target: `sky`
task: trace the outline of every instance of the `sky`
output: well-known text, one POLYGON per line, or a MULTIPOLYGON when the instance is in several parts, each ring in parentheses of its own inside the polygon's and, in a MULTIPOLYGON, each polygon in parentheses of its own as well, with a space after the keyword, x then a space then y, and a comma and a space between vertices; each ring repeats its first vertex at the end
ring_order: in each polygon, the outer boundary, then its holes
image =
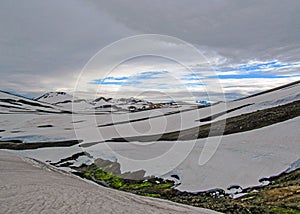
POLYGON ((34 97, 49 91, 77 92, 79 96, 94 97, 99 95, 109 97, 122 97, 135 96, 154 99, 190 99, 231 100, 294 81, 299 80, 300 56, 300 0, 251 0, 247 1, 233 0, 188 0, 184 1, 174 0, 159 1, 155 0, 112 0, 108 1, 90 0, 55 0, 49 1, 29 0, 25 1, 1 0, 0 8, 0 89, 34 97), (200 54, 194 54, 196 48, 200 54))

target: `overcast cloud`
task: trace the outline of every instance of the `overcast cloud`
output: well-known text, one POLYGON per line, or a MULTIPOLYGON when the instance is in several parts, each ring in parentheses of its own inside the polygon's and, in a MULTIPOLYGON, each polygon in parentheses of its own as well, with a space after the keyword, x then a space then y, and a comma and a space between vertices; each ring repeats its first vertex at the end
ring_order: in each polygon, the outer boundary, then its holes
MULTIPOLYGON (((162 34, 177 37, 193 45, 201 50, 215 68, 221 71, 232 72, 229 74, 271 73, 272 77, 258 78, 252 74, 252 78, 238 78, 220 79, 229 98, 234 98, 299 79, 300 45, 300 0, 253 0, 249 1, 227 0, 208 0, 204 1, 192 0, 183 1, 171 0, 160 1, 122 0, 99 1, 93 0, 55 0, 49 1, 29 0, 25 1, 7 0, 1 0, 0 5, 0 89, 14 91, 20 93, 34 96, 48 91, 59 90, 72 91, 79 73, 88 60, 101 49, 114 42, 125 37, 141 34, 162 34), (269 70, 260 66, 258 70, 244 70, 242 66, 254 66, 277 61, 269 70), (256 78, 255 85, 251 79, 256 78), (280 66, 289 63, 289 66, 280 66)), ((166 70, 166 66, 158 60, 155 67, 145 71, 145 67, 140 61, 134 64, 136 70, 140 68, 140 72, 166 70)), ((115 76, 130 76, 130 69, 128 68, 115 76)), ((201 86, 196 93, 192 84, 188 86, 195 93, 201 94, 201 86)), ((103 93, 109 94, 109 88, 113 84, 108 84, 103 93)), ((102 78, 95 76, 86 81, 91 82, 102 78)), ((86 92, 90 91, 96 84, 90 84, 86 92)), ((180 51, 180 47, 174 46, 171 51, 180 51)), ((180 91, 167 92, 180 95, 180 91)), ((134 90, 131 84, 127 91, 134 90)))

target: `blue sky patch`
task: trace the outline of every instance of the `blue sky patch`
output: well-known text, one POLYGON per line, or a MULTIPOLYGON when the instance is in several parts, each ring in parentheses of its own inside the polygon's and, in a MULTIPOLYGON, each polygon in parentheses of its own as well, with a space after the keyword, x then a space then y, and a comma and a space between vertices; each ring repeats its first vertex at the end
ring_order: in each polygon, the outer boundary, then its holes
MULTIPOLYGON (((279 74, 275 74, 272 70, 288 68, 295 67, 300 67, 300 62, 287 63, 283 63, 275 60, 267 62, 259 62, 255 63, 251 61, 247 64, 241 64, 229 67, 217 69, 221 73, 220 75, 204 76, 199 75, 199 72, 192 73, 181 73, 182 77, 179 79, 183 82, 180 85, 188 87, 194 87, 206 85, 200 81, 206 79, 272 79, 287 78, 299 76, 298 74, 283 75, 279 74), (232 72, 230 71, 238 72, 235 74, 226 74, 226 72, 232 72)), ((127 76, 123 76, 119 77, 109 76, 101 79, 97 79, 90 82, 90 84, 103 85, 132 86, 140 86, 144 84, 147 84, 147 80, 153 80, 167 77, 163 75, 171 73, 165 69, 160 71, 145 71, 135 74, 127 76)), ((170 88, 172 84, 168 84, 166 83, 162 84, 158 82, 156 83, 152 83, 151 86, 156 89, 166 89, 170 88)), ((163 80, 159 82, 163 82, 163 80)))
POLYGON ((95 80, 90 82, 90 84, 103 85, 120 85, 124 86, 135 85, 141 84, 141 82, 139 81, 104 81, 100 79, 99 80, 95 80))
POLYGON ((142 72, 135 75, 129 76, 117 77, 109 76, 101 79, 97 79, 90 82, 89 81, 90 84, 107 85, 134 85, 141 84, 142 82, 142 80, 154 79, 159 78, 158 75, 166 74, 170 73, 167 71, 145 71, 147 72, 142 72))
POLYGON ((238 71, 252 72, 254 71, 258 72, 259 71, 264 71, 272 69, 288 68, 290 67, 299 66, 300 68, 300 64, 299 62, 287 63, 282 63, 278 61, 269 61, 271 62, 266 62, 253 64, 251 63, 247 64, 239 65, 235 67, 230 67, 217 69, 217 71, 221 72, 238 71))
POLYGON ((265 74, 253 72, 252 73, 240 74, 224 75, 210 76, 209 78, 226 79, 243 79, 260 78, 272 79, 279 78, 288 78, 289 76, 274 75, 270 74, 265 74))
POLYGON ((187 87, 194 87, 201 86, 205 86, 205 84, 201 83, 185 83, 187 84, 183 84, 187 87))

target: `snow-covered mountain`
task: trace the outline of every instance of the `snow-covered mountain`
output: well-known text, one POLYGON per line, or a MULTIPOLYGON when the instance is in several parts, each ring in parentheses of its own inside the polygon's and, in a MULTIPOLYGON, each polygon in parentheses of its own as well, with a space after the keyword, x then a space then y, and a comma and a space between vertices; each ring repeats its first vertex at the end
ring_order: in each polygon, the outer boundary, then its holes
POLYGON ((72 102, 73 98, 73 96, 68 94, 65 92, 50 92, 43 94, 43 95, 36 98, 34 100, 46 103, 52 104, 56 104, 63 103, 72 102))
POLYGON ((27 113, 33 112, 48 113, 64 113, 68 112, 67 110, 63 108, 59 108, 58 106, 53 105, 50 103, 45 103, 41 102, 17 95, 2 91, 0 91, 0 113, 27 113))
POLYGON ((138 99, 131 97, 129 98, 124 98, 114 99, 108 100, 112 103, 117 107, 122 109, 126 109, 130 111, 134 111, 145 110, 153 108, 155 108, 154 104, 151 102, 146 101, 144 100, 138 99))
POLYGON ((97 98, 94 100, 88 100, 76 98, 69 94, 65 92, 49 92, 34 99, 34 100, 59 106, 69 110, 82 112, 89 111, 110 111, 108 112, 117 111, 134 111, 150 109, 155 106, 150 102, 149 102, 131 97, 132 98, 121 98, 117 99, 101 97, 97 98))

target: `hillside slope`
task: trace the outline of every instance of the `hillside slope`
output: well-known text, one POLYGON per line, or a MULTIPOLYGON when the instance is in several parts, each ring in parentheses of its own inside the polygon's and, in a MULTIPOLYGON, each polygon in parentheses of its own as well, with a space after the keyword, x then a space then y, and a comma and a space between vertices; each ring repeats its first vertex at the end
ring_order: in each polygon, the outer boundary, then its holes
POLYGON ((49 168, 44 164, 27 159, 23 159, 10 153, 0 151, 0 189, 1 201, 0 212, 5 213, 96 213, 124 213, 179 213, 216 213, 216 212, 204 209, 186 206, 162 200, 143 197, 112 190, 86 182, 68 173, 64 173, 53 168, 49 168))

